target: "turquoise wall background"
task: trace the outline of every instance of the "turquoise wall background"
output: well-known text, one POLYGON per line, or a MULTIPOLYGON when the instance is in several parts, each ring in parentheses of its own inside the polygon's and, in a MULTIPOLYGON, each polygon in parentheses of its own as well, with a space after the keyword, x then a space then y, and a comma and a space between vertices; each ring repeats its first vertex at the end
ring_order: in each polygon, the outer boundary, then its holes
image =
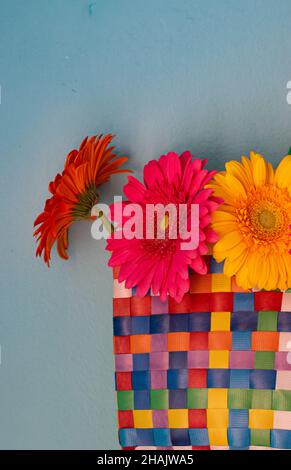
MULTIPOLYGON (((85 135, 112 131, 117 135, 116 144, 120 152, 130 155, 130 165, 139 173, 144 162, 170 150, 180 151, 189 149, 200 156, 209 156, 209 166, 221 169, 225 160, 238 158, 251 149, 261 151, 275 164, 291 145, 291 107, 286 100, 286 84, 291 78, 291 0, 123 0, 0 0, 0 74, 1 94, 0 117, 0 185, 1 243, 0 276, 1 299, 0 326, 1 359, 0 374, 0 449, 112 449, 118 447, 117 439, 112 347, 111 274, 106 265, 108 256, 104 250, 105 243, 94 241, 90 234, 90 224, 79 223, 70 232, 70 261, 64 262, 54 256, 50 270, 34 256, 35 244, 32 238, 32 222, 42 209, 47 193, 47 184, 62 167, 66 153, 78 145, 85 135)), ((103 200, 110 201, 114 194, 119 194, 124 178, 116 177, 106 189, 103 200)))

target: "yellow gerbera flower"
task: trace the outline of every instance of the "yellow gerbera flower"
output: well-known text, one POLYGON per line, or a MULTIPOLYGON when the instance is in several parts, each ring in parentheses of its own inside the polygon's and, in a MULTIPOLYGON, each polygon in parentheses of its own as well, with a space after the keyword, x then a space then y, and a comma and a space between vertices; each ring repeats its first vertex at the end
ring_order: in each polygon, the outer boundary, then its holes
POLYGON ((240 163, 236 161, 230 161, 225 165, 226 171, 217 174, 210 185, 215 190, 214 194, 225 201, 213 215, 213 227, 220 239, 214 246, 214 257, 219 262, 225 260, 224 267, 224 273, 229 276, 236 275, 236 283, 244 289, 256 288, 270 290, 278 289, 283 290, 291 287, 291 257, 289 253, 291 246, 291 240, 289 226, 291 222, 291 155, 287 155, 281 162, 276 170, 259 154, 251 152, 250 159, 243 156, 240 163))

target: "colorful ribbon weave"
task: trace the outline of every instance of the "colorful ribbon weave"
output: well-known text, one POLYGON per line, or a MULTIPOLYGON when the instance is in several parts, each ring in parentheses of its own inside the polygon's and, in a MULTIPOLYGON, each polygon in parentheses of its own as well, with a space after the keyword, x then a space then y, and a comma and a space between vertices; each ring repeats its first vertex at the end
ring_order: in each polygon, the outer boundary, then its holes
POLYGON ((127 289, 117 281, 117 271, 114 271, 114 343, 119 432, 119 442, 124 449, 291 449, 291 351, 291 292, 247 292, 237 287, 236 282, 222 273, 222 265, 208 256, 209 274, 202 276, 192 273, 190 291, 179 304, 170 298, 165 302, 150 294, 143 298, 136 297, 134 290, 127 289))

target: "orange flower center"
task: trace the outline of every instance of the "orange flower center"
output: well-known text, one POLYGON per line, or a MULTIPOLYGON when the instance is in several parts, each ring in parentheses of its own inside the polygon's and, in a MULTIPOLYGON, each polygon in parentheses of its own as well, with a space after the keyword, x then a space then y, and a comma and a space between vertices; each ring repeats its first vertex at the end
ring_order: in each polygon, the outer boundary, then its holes
POLYGON ((291 203, 290 197, 286 189, 282 189, 271 185, 260 188, 252 188, 246 198, 238 202, 236 211, 237 219, 240 229, 245 238, 249 241, 249 244, 267 245, 277 240, 288 244, 289 240, 289 231, 291 203))

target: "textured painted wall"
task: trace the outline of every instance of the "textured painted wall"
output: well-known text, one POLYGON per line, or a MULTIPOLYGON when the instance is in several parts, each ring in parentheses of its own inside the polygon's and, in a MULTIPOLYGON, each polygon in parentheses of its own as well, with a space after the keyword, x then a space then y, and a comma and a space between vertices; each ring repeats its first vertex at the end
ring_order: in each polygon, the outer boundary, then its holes
MULTIPOLYGON (((90 238, 90 225, 80 223, 72 229, 70 239, 70 262, 61 262, 55 256, 50 270, 34 257, 35 246, 32 237, 32 222, 43 206, 48 181, 61 169, 66 153, 86 135, 99 131, 116 133, 118 148, 130 156, 132 167, 139 171, 144 162, 167 151, 189 149, 201 156, 210 156, 210 165, 221 169, 225 160, 238 157, 250 149, 261 151, 275 163, 291 144, 291 108, 286 101, 286 84, 291 78, 291 0, 90 0, 0 0, 0 81, 2 92, 0 110, 0 184, 1 236, 0 281, 1 290, 0 337, 2 360, 0 371, 0 448, 117 448, 113 371, 111 300, 111 273, 106 267, 107 257, 103 244, 90 238)), ((123 178, 115 178, 105 191, 107 200, 120 191, 123 178)))

